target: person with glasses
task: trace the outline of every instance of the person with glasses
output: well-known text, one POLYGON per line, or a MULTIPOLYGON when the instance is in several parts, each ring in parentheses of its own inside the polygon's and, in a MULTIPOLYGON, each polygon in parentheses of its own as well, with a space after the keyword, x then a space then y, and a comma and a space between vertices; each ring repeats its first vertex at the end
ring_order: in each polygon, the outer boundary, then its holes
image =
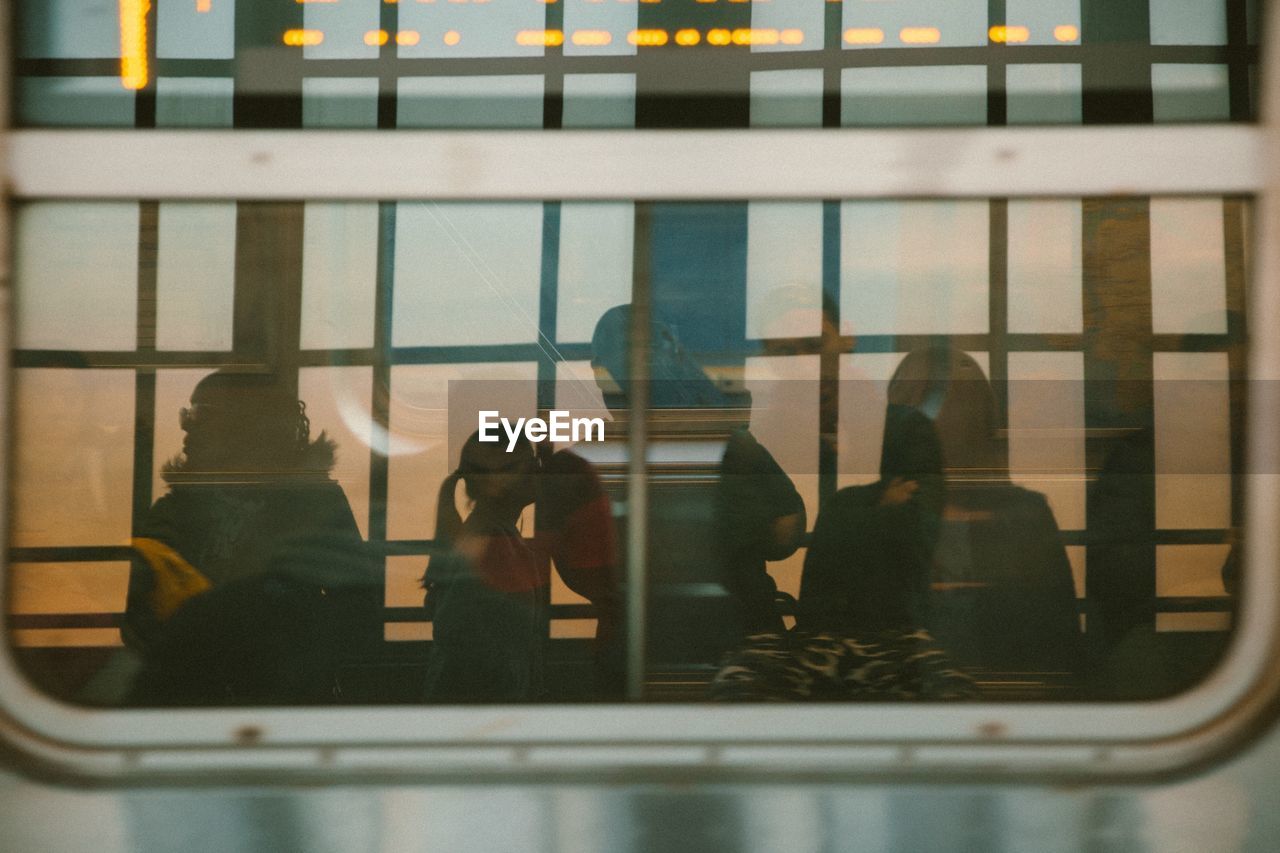
POLYGON ((337 446, 323 433, 312 439, 305 405, 273 375, 225 368, 202 379, 193 391, 190 405, 178 413, 184 435, 183 452, 162 467, 168 491, 151 507, 132 540, 134 552, 123 631, 126 643, 142 657, 142 667, 131 690, 133 703, 166 705, 331 703, 341 695, 336 676, 339 661, 374 633, 378 589, 374 569, 344 491, 330 476, 337 446))

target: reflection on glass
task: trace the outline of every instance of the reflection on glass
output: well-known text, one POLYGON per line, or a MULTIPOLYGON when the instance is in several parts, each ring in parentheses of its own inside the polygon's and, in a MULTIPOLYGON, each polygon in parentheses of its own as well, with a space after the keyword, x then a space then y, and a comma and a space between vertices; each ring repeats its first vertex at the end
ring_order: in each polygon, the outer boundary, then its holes
POLYGON ((182 78, 160 77, 156 83, 156 126, 185 127, 232 127, 233 80, 229 78, 182 78))
POLYGON ((607 309, 628 299, 631 289, 633 261, 634 206, 626 203, 563 203, 560 207, 557 336, 560 341, 589 341, 598 319, 607 309))
POLYGON ((1152 255, 1152 326, 1156 333, 1190 334, 1225 333, 1227 329, 1223 216, 1221 201, 1216 199, 1154 199, 1150 207, 1152 255))
POLYGON ((927 45, 949 47, 982 45, 987 42, 987 5, 981 0, 962 0, 942 5, 923 0, 902 0, 891 4, 875 2, 849 2, 843 4, 842 31, 877 30, 882 34, 882 41, 869 43, 845 37, 845 48, 872 46, 920 46, 927 45))
POLYGON ((345 0, 339 3, 305 3, 302 24, 306 29, 324 32, 324 38, 320 43, 304 47, 303 54, 306 59, 364 59, 377 57, 379 47, 378 40, 367 38, 366 34, 379 31, 381 0, 345 0))
POLYGON ((378 80, 374 78, 331 78, 305 78, 302 85, 303 126, 321 128, 372 128, 377 126, 377 114, 378 80))
POLYGON ((393 702, 835 699, 1138 699, 1172 695, 1196 683, 1223 651, 1240 588, 1244 363, 1245 208, 1236 199, 710 202, 312 203, 275 206, 170 202, 29 204, 18 209, 9 625, 17 656, 37 687, 68 701, 93 705, 393 702), (637 356, 647 358, 648 551, 642 585, 628 535, 639 517, 628 483, 637 356), (604 435, 467 444, 485 410, 509 419, 551 418, 553 409, 600 420, 604 435), (869 682, 860 664, 869 649, 893 664, 869 682), (835 681, 803 663, 821 653, 835 660, 835 681))
POLYGON ((562 127, 605 128, 620 128, 633 127, 635 123, 636 80, 634 74, 565 74, 564 81, 562 127))
POLYGON ((169 350, 230 350, 233 344, 234 260, 236 209, 234 203, 161 203, 159 207, 158 240, 156 267, 156 347, 169 350))
POLYGON ((1007 102, 1006 103, 1008 124, 1080 124, 1082 120, 1082 70, 1080 65, 1060 64, 1040 64, 1032 65, 1010 64, 1006 71, 1007 102))
POLYGON ((843 203, 841 213, 841 316, 850 318, 857 334, 915 334, 984 332, 988 329, 989 229, 987 204, 980 202, 885 202, 843 203))
POLYGON ((305 208, 302 283, 301 346, 306 349, 355 348, 372 346, 373 341, 378 239, 378 208, 376 204, 342 204, 308 203, 305 208))
POLYGON ((1190 44, 1223 44, 1227 41, 1225 5, 1200 2, 1193 0, 1150 0, 1151 44, 1167 45, 1190 44))
POLYGON ((751 76, 751 126, 756 127, 820 127, 822 123, 822 105, 823 77, 821 69, 802 69, 800 70, 764 71, 753 72, 751 76))
POLYGON ((1226 121, 1230 116, 1229 93, 1229 76, 1227 66, 1217 65, 1164 64, 1152 64, 1151 74, 1155 120, 1159 122, 1181 122, 1226 121))
POLYGON ((235 3, 225 2, 187 2, 183 0, 157 0, 156 35, 156 54, 158 58, 203 59, 226 59, 234 56, 235 3))
POLYGON ((847 126, 945 125, 981 125, 987 122, 986 69, 981 66, 935 66, 929 67, 853 68, 841 70, 841 124, 847 126))
POLYGON ((20 77, 18 82, 16 113, 17 123, 24 126, 78 126, 89 124, 99 127, 133 127, 135 119, 135 106, 132 94, 121 87, 118 77, 20 77))
POLYGON ((397 205, 393 343, 398 346, 500 344, 535 341, 538 336, 538 295, 540 276, 542 209, 537 203, 486 204, 425 202, 397 205))
MULTIPOLYGON (((1078 200, 1035 200, 1017 199, 1008 201, 1008 328, 1013 333, 1079 333, 1082 329, 1082 209, 1078 200)), ((1159 262, 1163 253, 1155 252, 1152 265, 1159 262)))
POLYGON ((1030 45, 1043 45, 1079 42, 1079 27, 1081 20, 1081 0, 1006 0, 1005 19, 1009 24, 1025 27, 1027 31, 1026 40, 1018 43, 1030 45))
POLYGON ((598 56, 611 55, 620 56, 635 55, 638 47, 626 36, 638 27, 640 3, 600 3, 589 0, 564 0, 563 28, 568 37, 564 40, 563 51, 565 56, 598 56), (607 34, 607 38, 588 40, 573 35, 587 32, 607 34))
POLYGON ((89 3, 23 0, 17 4, 18 114, 29 125, 129 125, 140 92, 143 124, 151 123, 147 101, 159 70, 174 80, 214 75, 235 85, 235 105, 247 125, 296 127, 298 100, 309 115, 303 127, 376 126, 377 92, 372 97, 374 120, 348 113, 350 93, 316 88, 315 81, 365 78, 401 104, 398 123, 384 113, 382 127, 538 127, 545 117, 553 127, 623 127, 628 97, 610 91, 598 116, 582 116, 571 77, 632 77, 644 124, 663 127, 744 126, 743 101, 775 100, 773 119, 760 112, 755 125, 816 126, 809 84, 793 94, 773 89, 772 75, 841 73, 842 82, 818 87, 840 100, 843 125, 986 125, 991 102, 996 123, 1076 123, 1085 115, 1107 122, 1249 120, 1227 110, 1231 80, 1244 87, 1257 64, 1240 50, 1225 59, 1246 73, 1228 75, 1226 66, 1205 65, 1204 46, 1224 46, 1229 28, 1242 28, 1250 44, 1257 44, 1256 3, 1219 0, 1154 0, 1148 4, 1096 3, 1085 21, 1079 0, 1012 0, 994 6, 982 1, 850 0, 834 6, 819 0, 745 3, 601 2, 586 0, 487 2, 382 2, 375 0, 265 4, 248 12, 228 0, 152 0, 153 16, 141 0, 89 3), (77 59, 73 77, 50 78, 48 60, 77 59), (315 100, 333 97, 339 118, 317 119, 315 100), (147 54, 147 24, 154 23, 154 48, 147 54))
POLYGON ((14 546, 21 547, 120 545, 129 540, 132 475, 131 447, 134 428, 133 378, 127 371, 50 368, 19 369, 14 376, 14 433, 21 450, 14 455, 13 490, 24 497, 16 503, 10 529, 14 546))
POLYGON ((400 81, 397 94, 397 123, 401 128, 459 127, 490 128, 542 127, 543 79, 529 74, 480 77, 422 77, 406 78, 400 81))
POLYGON ((32 349, 79 349, 124 350, 136 347, 139 225, 139 206, 135 203, 104 204, 30 204, 19 209, 15 225, 15 276, 28 284, 17 298, 17 346, 32 349), (86 234, 96 235, 94 240, 83 239, 86 234))

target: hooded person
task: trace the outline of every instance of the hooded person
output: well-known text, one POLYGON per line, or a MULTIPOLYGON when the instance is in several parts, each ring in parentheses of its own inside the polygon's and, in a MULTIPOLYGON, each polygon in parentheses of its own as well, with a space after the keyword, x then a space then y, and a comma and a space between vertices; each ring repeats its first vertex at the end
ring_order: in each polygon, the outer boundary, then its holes
POLYGON ((134 701, 146 704, 184 704, 334 701, 337 662, 375 632, 376 575, 344 491, 329 475, 335 461, 335 444, 323 434, 313 439, 305 406, 273 376, 222 369, 200 380, 179 420, 185 435, 182 453, 163 466, 168 490, 152 507, 136 532, 125 619, 125 642, 142 654, 144 665, 134 689, 134 701))

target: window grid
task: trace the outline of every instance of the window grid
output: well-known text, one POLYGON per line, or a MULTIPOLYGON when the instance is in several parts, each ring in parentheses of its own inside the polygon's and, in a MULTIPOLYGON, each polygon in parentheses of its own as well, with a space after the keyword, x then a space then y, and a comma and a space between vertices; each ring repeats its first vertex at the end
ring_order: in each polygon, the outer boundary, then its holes
MULTIPOLYGON (((1119 60, 1146 70, 1145 98, 1150 99, 1150 66, 1158 63, 1225 64, 1229 71, 1230 118, 1235 122, 1252 119, 1248 77, 1258 58, 1258 47, 1247 43, 1244 0, 1227 0, 1228 43, 1214 46, 1090 44, 1087 25, 1082 45, 840 50, 841 4, 824 6, 825 43, 835 49, 742 54, 738 61, 749 70, 821 68, 824 76, 823 127, 840 126, 840 71, 845 68, 980 65, 987 67, 987 125, 1006 124, 1005 72, 1006 65, 1078 63, 1086 69, 1084 123, 1107 123, 1116 119, 1106 103, 1089 108, 1088 70, 1102 68, 1119 60)), ((376 59, 304 60, 296 53, 279 77, 286 92, 300 92, 302 77, 365 76, 378 78, 378 127, 396 127, 396 90, 400 78, 441 74, 532 74, 544 78, 543 128, 559 128, 564 74, 602 71, 644 73, 646 56, 566 57, 561 47, 548 47, 544 57, 470 59, 398 59, 394 42, 386 43, 376 59)), ((135 370, 134 500, 134 525, 152 502, 155 366, 222 365, 243 356, 244 350, 168 353, 155 350, 157 201, 140 201, 137 350, 132 354, 115 352, 16 351, 17 367, 58 366, 72 363, 135 370)), ((549 407, 553 403, 555 362, 539 343, 498 346, 392 348, 391 333, 396 203, 380 202, 374 344, 371 349, 301 350, 295 338, 276 343, 294 366, 369 365, 373 370, 373 420, 388 426, 387 400, 375 389, 389 387, 391 366, 466 361, 535 362, 538 370, 538 406, 549 407)), ((988 335, 859 335, 856 352, 902 352, 943 339, 960 349, 988 352, 990 378, 1007 415, 1007 363, 1011 351, 1086 351, 1082 335, 1009 334, 1007 330, 1007 199, 989 201, 990 241, 988 335)), ((1227 239, 1227 302, 1230 327, 1225 335, 1150 336, 1152 352, 1178 351, 1182 347, 1229 353, 1232 380, 1245 374, 1230 340, 1239 339, 1244 295, 1241 203, 1229 200, 1224 205, 1227 239)), ((236 77, 236 127, 281 126, 280 100, 245 97, 239 84, 245 70, 233 60, 156 59, 154 26, 149 26, 147 47, 155 77, 236 77)), ((538 337, 569 359, 590 357, 586 345, 556 342, 555 322, 558 278, 559 202, 544 202, 538 337)), ((18 76, 115 76, 117 59, 26 59, 16 61, 18 76)), ((840 305, 839 200, 823 201, 823 292, 840 305)), ((386 540, 387 456, 374 452, 370 460, 370 541, 386 540)), ((11 549, 13 560, 120 559, 126 548, 11 549)), ((1203 544, 1223 542, 1223 530, 1158 531, 1158 544, 1203 544)), ((135 129, 156 127, 155 83, 135 94, 135 129)), ((821 351, 816 338, 802 341, 797 353, 819 353, 821 383, 838 383, 838 355, 821 351)), ((836 489, 836 459, 832 450, 820 444, 820 500, 825 502, 836 489)), ((263 32, 253 14, 238 14, 236 46, 262 42, 263 32)), ((405 540, 384 545, 388 554, 426 554, 430 540, 405 540)), ((389 33, 397 31, 398 4, 379 3, 380 26, 389 33)), ((237 329, 243 328, 240 314, 252 276, 236 276, 237 329)), ((825 404, 819 416, 823 433, 837 430, 838 409, 825 404)), ((546 28, 563 28, 563 4, 546 4, 546 28)), ((989 25, 1005 23, 1005 0, 988 0, 989 25)), ((286 124, 301 126, 300 102, 285 110, 286 124)), ((1086 544, 1080 531, 1063 531, 1067 544, 1086 544)), ((300 27, 302 6, 282 13, 300 27)), ((1238 410, 1238 382, 1231 383, 1233 417, 1238 410)), ((1240 495, 1232 493, 1232 518, 1238 520, 1240 495)), ((1238 430, 1233 430, 1232 459, 1239 459, 1238 430)), ((1159 606, 1182 609, 1190 601, 1162 601, 1159 606)), ((236 11, 247 13, 252 3, 241 0, 236 11)), ((742 339, 743 352, 760 341, 742 339)), ((840 352, 853 352, 851 341, 840 352)))

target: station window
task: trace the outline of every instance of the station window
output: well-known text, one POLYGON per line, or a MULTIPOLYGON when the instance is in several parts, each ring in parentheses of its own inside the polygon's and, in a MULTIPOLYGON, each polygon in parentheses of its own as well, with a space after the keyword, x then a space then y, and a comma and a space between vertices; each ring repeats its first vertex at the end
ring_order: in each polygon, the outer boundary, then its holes
MULTIPOLYGON (((1223 672, 1257 586, 1243 579, 1252 505, 1250 372, 1257 181, 1166 185, 1151 177, 1105 193, 1018 177, 1006 192, 994 165, 985 191, 949 191, 943 166, 904 193, 887 190, 789 192, 778 174, 742 173, 721 185, 651 156, 652 192, 560 189, 532 165, 499 190, 414 193, 372 170, 367 192, 335 197, 327 171, 298 176, 289 191, 227 192, 218 173, 198 171, 177 194, 145 170, 50 193, 18 189, 8 210, 13 267, 9 542, 4 607, 14 679, 61 706, 90 707, 117 744, 159 708, 314 708, 315 719, 351 708, 428 715, 516 706, 540 720, 581 720, 581 740, 609 742, 607 715, 704 705, 732 716, 748 703, 787 703, 772 739, 813 701, 835 702, 890 742, 938 736, 928 716, 905 734, 874 708, 1080 714, 1105 702, 1119 732, 1140 735, 1143 708, 1173 707, 1223 672), (554 440, 512 426, 564 415, 573 427, 554 440)), ((835 162, 821 152, 802 164, 785 147, 885 133, 920 142, 1032 124, 1072 145, 1121 126, 1256 133, 1258 14, 1252 3, 1165 0, 960 3, 510 0, 494 2, 18 2, 12 93, 15 138, 50 142, 122 128, 196 153, 260 134, 265 168, 287 171, 290 139, 366 140, 410 176, 441 165, 390 146, 397 138, 511 141, 515 152, 585 131, 616 161, 610 141, 723 132, 727 144, 777 151, 776 169, 823 177, 835 162)), ((172 720, 174 743, 217 742, 172 720)), ((663 742, 659 716, 639 717, 636 730, 663 742)), ((364 159, 327 165, 360 174, 364 159)))

